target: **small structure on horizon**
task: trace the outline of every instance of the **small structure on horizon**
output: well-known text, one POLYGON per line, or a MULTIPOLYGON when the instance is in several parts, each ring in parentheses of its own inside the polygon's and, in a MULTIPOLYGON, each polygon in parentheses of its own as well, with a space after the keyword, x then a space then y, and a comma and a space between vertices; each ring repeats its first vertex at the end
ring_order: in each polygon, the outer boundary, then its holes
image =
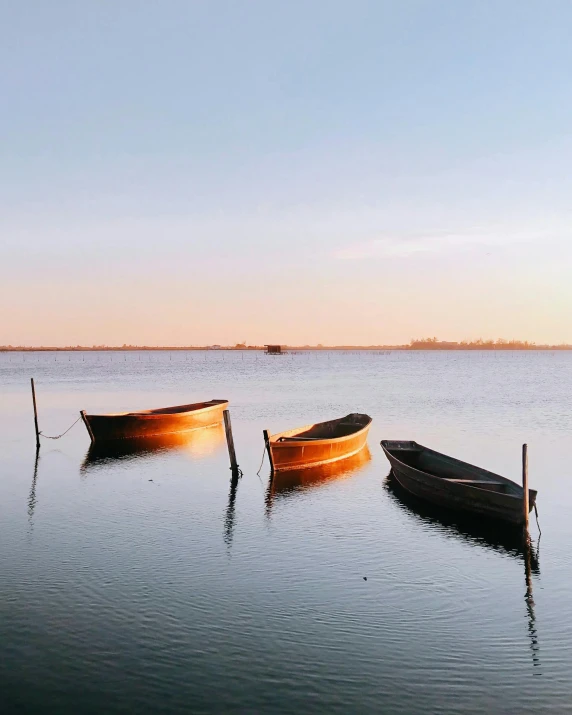
POLYGON ((283 350, 281 345, 265 345, 266 350, 264 354, 273 355, 280 355, 285 354, 285 351, 283 350))

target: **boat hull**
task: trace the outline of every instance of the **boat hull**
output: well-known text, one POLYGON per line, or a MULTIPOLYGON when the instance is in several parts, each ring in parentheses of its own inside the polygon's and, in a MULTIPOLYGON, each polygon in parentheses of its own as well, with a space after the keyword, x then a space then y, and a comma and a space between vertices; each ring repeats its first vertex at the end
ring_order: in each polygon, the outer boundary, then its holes
MULTIPOLYGON (((382 442, 382 447, 391 465, 393 475, 402 488, 419 498, 438 506, 512 524, 524 524, 524 517, 522 503, 522 488, 510 480, 477 467, 431 451, 433 455, 444 457, 451 476, 447 478, 428 473, 405 463, 392 454, 382 442), (501 485, 514 493, 504 493, 484 488, 476 488, 460 481, 461 478, 483 479, 493 485, 501 485), (460 477, 456 482, 455 476, 460 477)), ((529 489, 529 505, 530 511, 534 506, 537 492, 529 489)))
MULTIPOLYGON (((282 435, 287 435, 290 433, 284 433, 270 437, 269 446, 273 468, 275 472, 303 469, 336 462, 356 455, 365 447, 372 418, 365 416, 367 420, 366 424, 362 425, 353 433, 340 437, 296 441, 296 436, 288 437, 288 441, 279 441, 282 435)), ((311 429, 311 425, 300 430, 311 429)))
POLYGON ((152 411, 105 415, 93 415, 83 414, 84 422, 93 442, 103 442, 128 439, 139 439, 190 431, 219 424, 223 419, 223 412, 228 406, 228 401, 222 400, 212 400, 212 401, 152 411))

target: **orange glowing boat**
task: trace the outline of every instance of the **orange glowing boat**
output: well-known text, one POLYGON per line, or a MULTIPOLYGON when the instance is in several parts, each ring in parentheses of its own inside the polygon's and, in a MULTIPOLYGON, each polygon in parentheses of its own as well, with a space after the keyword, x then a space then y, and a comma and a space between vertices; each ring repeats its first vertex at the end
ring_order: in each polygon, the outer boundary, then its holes
POLYGON ((95 415, 89 415, 82 411, 81 415, 91 439, 92 443, 103 441, 125 439, 144 438, 176 433, 207 427, 220 423, 223 419, 223 412, 228 406, 228 400, 217 399, 204 402, 136 412, 95 415))
POLYGON ((335 462, 356 455, 366 444, 368 433, 372 419, 366 414, 352 413, 344 417, 271 435, 265 432, 265 438, 273 472, 300 469, 335 462))

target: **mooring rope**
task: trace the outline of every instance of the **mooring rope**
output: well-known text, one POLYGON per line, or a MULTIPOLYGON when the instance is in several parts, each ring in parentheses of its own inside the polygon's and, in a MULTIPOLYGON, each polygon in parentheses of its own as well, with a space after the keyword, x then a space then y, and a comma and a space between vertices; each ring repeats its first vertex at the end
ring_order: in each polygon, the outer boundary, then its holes
POLYGON ((59 435, 55 436, 49 436, 40 431, 39 435, 48 439, 57 440, 64 436, 66 434, 82 419, 81 414, 80 417, 64 432, 59 435))
POLYGON ((540 528, 538 516, 538 511, 536 503, 535 502, 534 507, 537 525, 539 532, 539 536, 542 533, 540 528))
POLYGON ((260 476, 260 472, 264 463, 265 456, 266 452, 266 444, 263 450, 262 460, 260 464, 260 466, 257 472, 257 476, 260 476))

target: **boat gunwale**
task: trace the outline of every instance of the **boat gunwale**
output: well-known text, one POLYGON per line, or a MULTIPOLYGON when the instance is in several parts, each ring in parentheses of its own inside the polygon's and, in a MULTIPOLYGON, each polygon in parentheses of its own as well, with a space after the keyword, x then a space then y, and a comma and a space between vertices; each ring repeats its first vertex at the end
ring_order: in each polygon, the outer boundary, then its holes
POLYGON ((203 412, 214 409, 219 409, 224 405, 228 405, 230 400, 212 400, 204 402, 192 403, 181 405, 177 405, 164 408, 154 408, 154 410, 131 412, 110 413, 98 414, 86 414, 86 418, 109 419, 129 417, 140 419, 148 419, 161 418, 175 416, 181 416, 203 412), (167 410, 176 410, 184 407, 195 408, 176 412, 170 412, 167 410), (197 405, 204 405, 202 408, 197 405), (157 410, 163 410, 158 413, 157 410))

